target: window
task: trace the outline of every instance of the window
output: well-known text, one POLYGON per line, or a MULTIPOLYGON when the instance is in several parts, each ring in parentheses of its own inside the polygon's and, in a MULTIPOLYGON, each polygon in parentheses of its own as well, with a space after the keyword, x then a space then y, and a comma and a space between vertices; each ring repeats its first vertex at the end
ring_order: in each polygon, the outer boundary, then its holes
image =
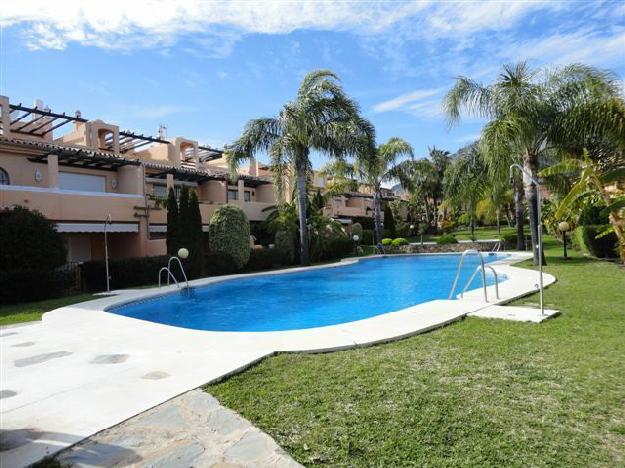
POLYGON ((245 192, 244 190, 244 201, 246 202, 250 202, 251 200, 251 192, 246 190, 245 192))
POLYGON ((0 168, 0 185, 10 185, 10 179, 7 171, 2 168, 0 168))
POLYGON ((152 195, 158 198, 167 198, 168 194, 167 186, 165 185, 153 185, 152 195))
POLYGON ((238 190, 234 189, 228 189, 227 196, 228 201, 234 200, 238 200, 238 190))
POLYGON ((65 172, 59 172, 59 185, 61 189, 69 190, 93 192, 106 192, 106 178, 103 176, 98 176, 65 172))

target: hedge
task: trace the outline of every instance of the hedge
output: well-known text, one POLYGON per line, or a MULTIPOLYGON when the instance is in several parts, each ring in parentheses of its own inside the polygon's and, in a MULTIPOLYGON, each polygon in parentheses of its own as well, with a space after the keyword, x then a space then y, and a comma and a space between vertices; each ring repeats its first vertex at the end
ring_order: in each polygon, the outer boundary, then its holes
POLYGON ((210 252, 205 255, 205 270, 206 276, 214 276, 234 274, 240 271, 237 266, 233 258, 228 254, 221 252, 210 252))
POLYGON ((402 238, 401 237, 393 240, 391 244, 393 246, 398 246, 407 245, 410 243, 406 240, 408 239, 402 238))
POLYGON ((390 238, 383 238, 381 241, 382 245, 387 246, 391 245, 392 243, 392 239, 390 238))
POLYGON ((245 269, 246 272, 260 271, 280 267, 287 264, 287 256, 285 252, 277 248, 265 248, 261 249, 253 249, 250 253, 250 257, 245 269))
MULTIPOLYGON (((158 273, 161 268, 167 265, 169 256, 156 256, 154 257, 142 257, 123 259, 115 259, 109 260, 109 267, 110 285, 111 289, 123 289, 131 287, 149 285, 158 283, 158 273)), ((82 274, 83 288, 89 292, 102 291, 106 290, 106 267, 104 261, 90 261, 82 264, 82 274)), ((180 279, 181 275, 176 267, 173 271, 175 277, 180 279)), ((166 282, 165 274, 162 280, 166 282)))
POLYGON ((226 205, 217 209, 211 219, 209 225, 209 244, 211 252, 222 252, 231 255, 235 262, 238 268, 243 268, 249 259, 250 253, 250 226, 247 218, 244 212, 239 208, 230 205, 226 205))
POLYGON ((73 282, 73 278, 70 272, 60 270, 44 271, 37 269, 21 269, 9 271, 5 270, 0 271, 0 304, 8 304, 20 302, 43 300, 63 296, 66 290, 72 286, 73 282))
POLYGON ((275 238, 275 248, 282 252, 285 258, 284 260, 286 264, 292 264, 295 260, 296 249, 295 238, 295 234, 291 231, 281 230, 276 233, 275 238))

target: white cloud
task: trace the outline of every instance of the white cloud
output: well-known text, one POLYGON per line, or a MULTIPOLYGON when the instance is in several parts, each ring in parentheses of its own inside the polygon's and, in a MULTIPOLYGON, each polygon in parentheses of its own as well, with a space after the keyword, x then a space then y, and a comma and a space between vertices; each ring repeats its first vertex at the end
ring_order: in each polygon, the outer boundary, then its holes
POLYGON ((431 89, 422 89, 398 96, 394 98, 375 104, 372 108, 374 112, 386 112, 405 108, 410 104, 414 105, 425 98, 427 98, 442 92, 443 88, 433 88, 431 89))
POLYGON ((625 62, 625 27, 619 30, 598 32, 585 29, 570 33, 558 33, 548 36, 521 41, 511 42, 501 49, 498 55, 502 60, 513 60, 531 59, 547 64, 567 64, 580 62, 592 65, 605 66, 623 66, 625 62))
POLYGON ((300 1, 228 1, 164 0, 109 0, 105 3, 79 0, 32 0, 4 2, 0 24, 4 27, 22 25, 25 29, 26 45, 31 48, 65 48, 70 41, 106 48, 131 48, 171 44, 181 37, 191 37, 204 48, 217 50, 220 55, 228 54, 237 38, 246 33, 286 34, 298 29, 349 31, 369 36, 382 33, 419 35, 425 38, 458 37, 485 30, 500 30, 509 28, 531 12, 558 6, 558 2, 521 1, 513 2, 490 1, 478 2, 440 2, 420 1, 390 2, 386 1, 365 3, 335 0, 300 1))

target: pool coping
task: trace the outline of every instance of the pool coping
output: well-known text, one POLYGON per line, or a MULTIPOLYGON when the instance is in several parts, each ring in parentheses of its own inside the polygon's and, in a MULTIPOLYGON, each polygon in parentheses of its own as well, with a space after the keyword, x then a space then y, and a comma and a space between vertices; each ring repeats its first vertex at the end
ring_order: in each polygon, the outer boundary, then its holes
MULTIPOLYGON (((467 292, 462 300, 437 300, 351 322, 306 329, 268 332, 221 332, 189 329, 155 323, 107 312, 106 308, 177 291, 176 286, 123 291, 116 295, 64 307, 45 313, 41 325, 21 327, 2 339, 3 388, 18 391, 16 396, 2 400, 3 429, 38 428, 43 434, 39 439, 0 454, 0 460, 10 466, 26 465, 42 457, 72 445, 89 436, 126 420, 185 392, 241 372, 265 358, 283 352, 327 352, 388 342, 426 332, 464 318, 468 314, 494 304, 501 304, 535 291, 536 271, 517 267, 513 264, 531 257, 528 253, 500 252, 509 256, 490 263, 498 272, 509 276, 500 286, 501 300, 485 303, 481 297, 481 288, 467 292), (14 363, 36 352, 44 355, 66 349, 71 354, 45 363, 17 369, 14 363), (95 367, 92 362, 103 353, 127 356, 127 361, 95 367), (170 377, 151 382, 141 377, 156 370, 166 372, 170 377), (13 347, 26 340, 37 343, 29 348, 13 347)), ((344 260, 334 264, 192 280, 190 285, 199 286, 241 278, 292 273, 314 269, 335 268, 380 257, 374 256, 344 260)), ((458 253, 399 254, 405 256, 459 255, 458 253)), ((545 286, 555 282, 555 277, 545 274, 545 286)), ((489 297, 494 296, 494 286, 488 286, 489 297)))

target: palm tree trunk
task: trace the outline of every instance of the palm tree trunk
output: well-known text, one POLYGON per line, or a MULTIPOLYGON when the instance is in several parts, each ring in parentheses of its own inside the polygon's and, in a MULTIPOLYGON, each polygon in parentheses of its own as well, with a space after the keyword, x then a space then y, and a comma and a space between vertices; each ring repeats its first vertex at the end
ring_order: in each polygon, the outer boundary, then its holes
POLYGON ((381 242, 382 236, 382 223, 381 214, 380 197, 380 193, 378 189, 374 190, 374 195, 373 199, 374 203, 374 215, 375 233, 376 237, 375 242, 377 244, 381 242))
POLYGON ((306 176, 307 178, 306 167, 303 165, 298 165, 296 168, 297 186, 298 194, 298 201, 300 236, 300 262, 302 266, 306 266, 310 265, 309 250, 309 235, 307 221, 307 197, 306 176))
MULTIPOLYGON (((533 181, 524 179, 524 189, 528 207, 529 222, 532 244, 533 258, 535 266, 539 264, 539 259, 538 238, 539 240, 538 230, 542 229, 541 222, 538 218, 538 187, 531 182, 533 181)), ((538 165, 537 156, 527 151, 523 158, 523 165, 525 170, 530 173, 534 179, 538 179, 538 165)), ((543 251, 543 265, 546 264, 543 251)))
POLYGON ((517 242, 516 249, 520 251, 525 251, 524 226, 523 199, 523 193, 521 184, 515 181, 513 185, 514 195, 515 220, 517 237, 517 242))
POLYGON ((429 227, 431 224, 430 216, 428 199, 426 195, 424 198, 424 203, 426 219, 426 223, 427 223, 429 227))
POLYGON ((437 233, 438 231, 438 209, 436 197, 433 197, 433 210, 434 226, 437 233))

